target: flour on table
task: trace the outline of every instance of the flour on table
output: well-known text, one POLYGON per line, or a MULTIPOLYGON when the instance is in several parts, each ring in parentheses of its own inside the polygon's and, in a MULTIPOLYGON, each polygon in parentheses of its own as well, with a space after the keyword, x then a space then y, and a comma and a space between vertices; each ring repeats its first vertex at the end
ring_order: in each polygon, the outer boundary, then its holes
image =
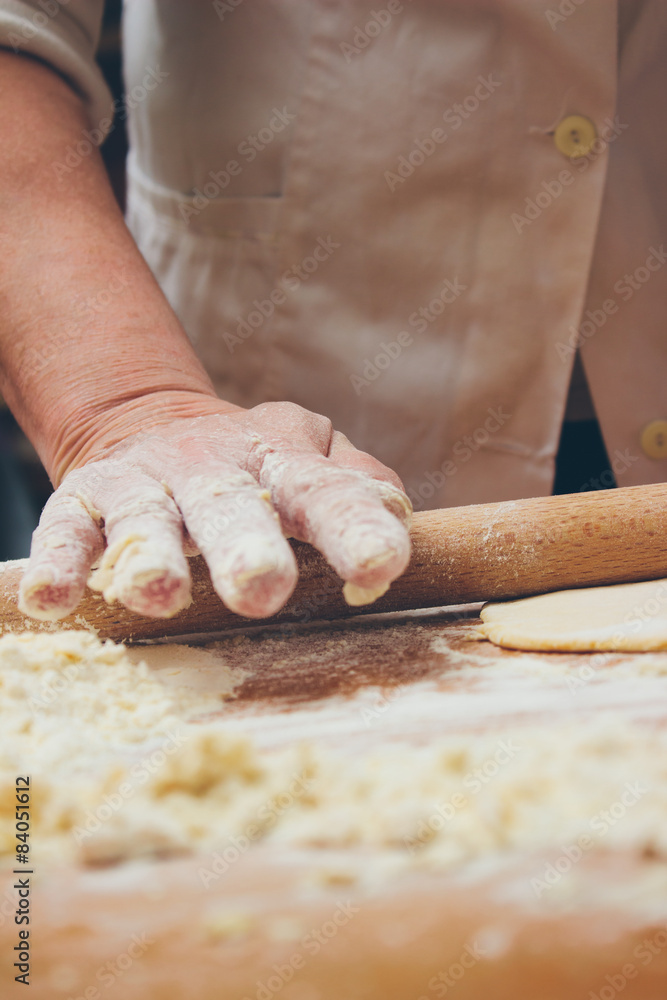
MULTIPOLYGON (((170 683, 123 648, 79 631, 53 635, 23 634, 0 638, 0 851, 9 867, 15 848, 15 775, 31 775, 32 847, 36 864, 116 862, 133 857, 222 851, 240 843, 247 850, 260 841, 298 846, 344 849, 360 845, 400 860, 400 864, 449 868, 473 859, 561 846, 585 835, 604 848, 625 847, 667 855, 667 732, 608 716, 585 726, 562 723, 453 734, 421 746, 387 744, 350 754, 312 738, 301 744, 270 750, 225 725, 224 706, 213 721, 206 711, 222 703, 210 693, 170 683)), ((222 693, 230 691, 235 681, 221 659, 222 693)))

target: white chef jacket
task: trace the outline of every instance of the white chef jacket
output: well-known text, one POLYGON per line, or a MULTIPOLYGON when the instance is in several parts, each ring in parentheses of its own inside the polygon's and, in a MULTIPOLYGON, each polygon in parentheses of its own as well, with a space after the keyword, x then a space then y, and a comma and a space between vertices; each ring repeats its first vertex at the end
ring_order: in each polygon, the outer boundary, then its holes
MULTIPOLYGON (((549 494, 575 354, 578 349, 618 485, 667 481, 667 129, 667 4, 658 0, 244 0, 126 0, 124 21, 124 57, 131 150, 128 168, 128 225, 223 397, 246 407, 268 399, 288 399, 325 414, 356 444, 399 471, 417 508, 549 494), (571 142, 583 142, 586 155, 571 159, 571 142)), ((71 82, 89 106, 90 127, 78 153, 111 126, 110 97, 93 61, 102 3, 79 0, 0 0, 0 44, 42 57, 71 82)))

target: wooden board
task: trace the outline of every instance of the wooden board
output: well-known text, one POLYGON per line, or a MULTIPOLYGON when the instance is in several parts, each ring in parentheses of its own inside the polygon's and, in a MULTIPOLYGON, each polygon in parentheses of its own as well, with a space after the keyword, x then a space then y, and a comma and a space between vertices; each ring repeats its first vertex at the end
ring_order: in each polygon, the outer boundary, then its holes
MULTIPOLYGON (((563 849, 523 856, 509 853, 489 864, 479 860, 443 874, 415 871, 365 886, 363 876, 375 860, 359 848, 331 851, 257 843, 205 889, 199 872, 210 856, 141 860, 100 869, 39 870, 33 897, 35 958, 29 995, 38 1000, 186 1000, 381 1000, 426 1000, 451 994, 463 1000, 514 1000, 521 996, 553 1000, 607 998, 613 982, 628 1000, 663 1000, 667 980, 667 865, 664 859, 621 851, 594 852, 563 877, 562 891, 536 899, 529 879, 563 849), (314 884, 312 871, 341 865, 354 876, 332 884, 314 884), (241 933, 230 936, 220 929, 231 913, 250 920, 241 933)), ((262 747, 279 749, 305 739, 342 748, 352 756, 372 749, 423 744, 446 733, 489 733, 570 722, 583 728, 610 710, 650 727, 667 724, 667 654, 652 654, 653 672, 642 655, 521 654, 466 640, 476 610, 456 614, 404 614, 387 623, 343 623, 291 634, 268 630, 240 643, 231 637, 215 647, 227 662, 250 671, 234 699, 221 708, 218 722, 230 731, 250 734, 262 747), (370 724, 362 709, 376 706, 370 724)), ((16 930, 4 906, 0 923, 0 990, 8 1000, 28 994, 10 981, 16 930)), ((216 690, 215 672, 184 668, 171 681, 216 690)), ((150 649, 152 669, 160 669, 160 650, 150 649)))

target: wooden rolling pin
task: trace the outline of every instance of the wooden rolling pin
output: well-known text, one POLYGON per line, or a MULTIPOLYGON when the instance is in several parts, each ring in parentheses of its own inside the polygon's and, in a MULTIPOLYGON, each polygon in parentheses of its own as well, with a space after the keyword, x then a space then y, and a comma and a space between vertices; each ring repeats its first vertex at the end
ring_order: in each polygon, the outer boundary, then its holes
MULTIPOLYGON (((619 489, 436 510, 416 514, 412 531, 413 553, 408 569, 376 603, 360 608, 347 606, 341 595, 342 582, 315 549, 294 541, 300 572, 300 581, 291 599, 280 612, 262 623, 303 623, 315 620, 329 620, 363 614, 406 610, 514 598, 568 588, 630 582, 667 577, 667 483, 619 489)), ((88 591, 75 613, 58 624, 63 628, 95 627, 102 637, 132 641, 197 634, 247 626, 249 621, 227 610, 213 590, 205 563, 200 556, 189 561, 193 579, 193 603, 169 621, 139 616, 118 605, 107 605, 99 595, 88 591)), ((25 560, 0 564, 0 631, 52 630, 54 625, 25 618, 16 607, 17 592, 25 560)))

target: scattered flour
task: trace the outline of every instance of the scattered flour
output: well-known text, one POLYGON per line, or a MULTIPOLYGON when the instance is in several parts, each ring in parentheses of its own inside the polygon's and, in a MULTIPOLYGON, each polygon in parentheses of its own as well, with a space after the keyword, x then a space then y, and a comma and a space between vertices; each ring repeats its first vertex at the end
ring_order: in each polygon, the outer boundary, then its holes
POLYGON ((35 863, 112 862, 136 856, 212 851, 269 840, 286 845, 329 848, 368 847, 395 853, 405 864, 446 868, 502 852, 561 848, 585 833, 603 848, 627 847, 667 856, 667 731, 609 716, 585 726, 559 723, 502 729, 489 734, 457 733, 421 746, 384 744, 355 755, 312 740, 273 751, 226 727, 224 716, 200 722, 243 677, 219 662, 219 696, 178 683, 189 651, 177 649, 164 663, 164 676, 146 666, 139 653, 81 632, 8 635, 0 639, 0 852, 9 866, 14 849, 14 788, 16 775, 31 775, 32 841, 35 863))

